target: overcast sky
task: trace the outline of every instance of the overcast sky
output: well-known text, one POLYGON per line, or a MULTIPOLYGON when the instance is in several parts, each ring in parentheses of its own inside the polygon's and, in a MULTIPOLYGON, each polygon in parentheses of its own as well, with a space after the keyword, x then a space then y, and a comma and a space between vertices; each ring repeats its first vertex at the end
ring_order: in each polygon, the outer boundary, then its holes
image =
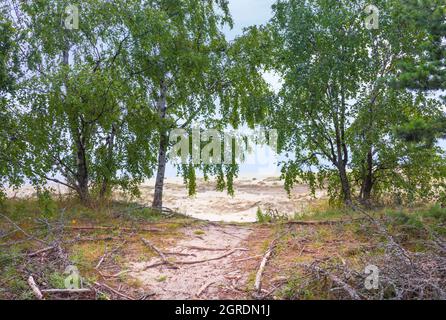
POLYGON ((238 35, 242 34, 243 28, 253 25, 257 25, 266 23, 272 16, 271 6, 277 0, 229 0, 230 11, 232 15, 234 22, 234 28, 231 30, 226 29, 225 32, 229 40, 231 40, 238 35))

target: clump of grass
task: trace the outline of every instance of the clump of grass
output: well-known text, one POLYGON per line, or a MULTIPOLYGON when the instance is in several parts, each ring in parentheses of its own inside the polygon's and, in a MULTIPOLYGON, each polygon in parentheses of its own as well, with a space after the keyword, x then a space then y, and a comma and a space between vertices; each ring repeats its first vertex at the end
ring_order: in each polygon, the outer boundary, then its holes
POLYGON ((416 228, 420 228, 424 225, 422 224, 418 214, 413 214, 400 210, 396 211, 387 211, 386 216, 391 218, 391 221, 397 225, 402 225, 411 226, 416 228))
POLYGON ((270 217, 262 211, 260 207, 258 207, 256 212, 257 222, 262 223, 267 223, 271 222, 271 217, 270 217))
POLYGON ((387 211, 386 214, 387 216, 392 218, 394 222, 398 224, 402 224, 414 227, 415 228, 422 228, 431 225, 435 225, 446 222, 446 208, 443 208, 438 205, 435 205, 430 207, 422 209, 418 209, 413 211, 406 211, 402 210, 392 211, 387 211))
POLYGON ((330 220, 339 219, 346 216, 350 215, 352 212, 346 209, 333 208, 329 208, 329 209, 322 211, 311 211, 311 210, 295 214, 294 217, 295 220, 330 220))
POLYGON ((248 276, 246 283, 246 288, 250 289, 253 288, 254 288, 255 281, 256 277, 256 269, 255 271, 251 271, 248 276))
POLYGON ((114 214, 124 217, 130 220, 144 221, 154 223, 164 219, 166 217, 158 211, 147 207, 144 207, 139 204, 135 203, 117 202, 113 202, 111 208, 114 214))
POLYGON ((196 235, 204 235, 205 233, 205 231, 201 230, 195 230, 194 233, 196 235))
POLYGON ((423 212, 421 212, 423 216, 427 217, 432 218, 441 222, 446 222, 446 208, 442 208, 442 207, 438 205, 435 205, 423 212))
POLYGON ((97 297, 96 295, 97 300, 110 300, 110 296, 108 294, 101 292, 97 293, 97 297))
POLYGON ((51 288, 60 289, 66 288, 65 287, 65 281, 66 275, 64 275, 56 271, 55 271, 48 276, 48 282, 51 288))
POLYGON ((37 198, 38 206, 44 218, 54 218, 56 214, 57 210, 57 205, 53 199, 49 190, 45 190, 41 191, 38 191, 37 196, 37 198))
POLYGON ((159 276, 157 279, 156 277, 156 281, 161 282, 163 282, 167 280, 167 276, 163 275, 159 276))
POLYGON ((330 204, 330 202, 325 200, 321 200, 313 203, 307 208, 300 212, 296 212, 294 215, 294 220, 332 220, 339 219, 346 216, 350 216, 355 213, 349 208, 347 208, 341 205, 336 205, 330 204))
POLYGON ((281 213, 276 210, 270 209, 269 208, 268 212, 263 212, 259 206, 256 213, 257 221, 257 222, 262 223, 269 223, 277 221, 286 221, 290 218, 289 217, 286 213, 281 213))
MULTIPOLYGON (((69 257, 71 264, 72 264, 79 268, 80 271, 86 272, 92 270, 94 266, 97 262, 100 257, 103 253, 103 244, 99 243, 89 243, 83 244, 76 245, 71 248, 70 257, 69 257)), ((117 258, 113 255, 113 259, 117 258)))
POLYGON ((133 278, 127 278, 126 281, 126 283, 130 286, 134 288, 141 288, 143 286, 143 282, 139 279, 133 278))
POLYGON ((295 271, 288 280, 284 287, 278 292, 278 296, 283 299, 288 300, 297 300, 295 299, 303 300, 328 299, 329 297, 328 292, 324 286, 324 282, 320 281, 304 281, 305 277, 302 273, 303 272, 295 271))
POLYGON ((14 266, 20 263, 21 259, 20 249, 16 247, 11 247, 10 249, 5 251, 1 250, 0 253, 0 271, 3 271, 2 272, 6 269, 12 266, 14 266))
POLYGON ((0 281, 0 299, 24 299, 28 300, 33 298, 32 292, 30 292, 29 287, 20 271, 20 266, 23 262, 23 258, 20 253, 21 251, 19 248, 14 246, 6 250, 0 250, 0 281))

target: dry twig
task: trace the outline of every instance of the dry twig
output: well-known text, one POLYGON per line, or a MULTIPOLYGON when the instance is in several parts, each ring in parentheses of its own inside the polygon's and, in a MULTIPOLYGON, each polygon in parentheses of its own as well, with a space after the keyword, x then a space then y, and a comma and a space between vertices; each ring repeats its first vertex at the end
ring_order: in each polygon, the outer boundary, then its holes
POLYGON ((34 294, 38 300, 43 300, 43 295, 41 291, 35 282, 33 276, 29 276, 28 281, 27 281, 32 290, 34 294))
POLYGON ((160 250, 154 245, 149 241, 147 239, 141 238, 141 239, 145 245, 146 245, 158 254, 164 263, 169 265, 175 269, 176 269, 180 268, 174 263, 168 260, 164 253, 160 250))

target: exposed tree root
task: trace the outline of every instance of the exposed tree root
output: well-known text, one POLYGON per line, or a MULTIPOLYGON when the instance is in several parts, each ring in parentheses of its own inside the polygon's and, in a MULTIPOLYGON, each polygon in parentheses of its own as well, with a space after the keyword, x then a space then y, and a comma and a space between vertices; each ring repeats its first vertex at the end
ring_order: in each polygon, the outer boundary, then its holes
POLYGON ((212 281, 205 283, 199 290, 196 295, 197 297, 201 297, 199 296, 210 286, 216 282, 217 281, 212 281))
POLYGON ((149 241, 147 239, 141 238, 141 239, 145 245, 146 245, 158 254, 164 263, 169 265, 174 268, 177 269, 179 268, 176 264, 168 260, 164 253, 160 250, 154 245, 149 241))
POLYGON ((240 249, 236 248, 220 256, 207 259, 191 261, 177 261, 174 263, 179 264, 186 265, 203 263, 205 262, 217 260, 224 258, 234 253, 240 249))
MULTIPOLYGON (((231 248, 213 248, 209 247, 191 246, 183 246, 186 248, 193 250, 211 251, 224 251, 231 250, 231 248)), ((248 249, 246 248, 236 248, 237 250, 242 251, 248 251, 248 249)))

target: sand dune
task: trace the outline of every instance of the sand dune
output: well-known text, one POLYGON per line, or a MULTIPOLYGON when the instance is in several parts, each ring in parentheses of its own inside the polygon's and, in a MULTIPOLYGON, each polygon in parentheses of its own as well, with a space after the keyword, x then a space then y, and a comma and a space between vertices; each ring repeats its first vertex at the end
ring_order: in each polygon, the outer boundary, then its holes
MULTIPOLYGON (((256 213, 258 208, 261 208, 264 213, 270 210, 276 210, 281 213, 287 213, 291 215, 304 209, 315 200, 311 195, 308 186, 304 185, 296 185, 289 198, 284 188, 282 181, 274 177, 268 177, 261 179, 238 179, 235 183, 235 195, 232 197, 225 192, 219 192, 215 190, 215 183, 211 182, 197 181, 197 195, 192 197, 188 197, 186 188, 182 185, 180 181, 175 182, 170 180, 166 185, 164 196, 164 205, 170 208, 197 218, 214 221, 241 222, 251 222, 256 221, 256 213)), ((143 198, 151 199, 153 194, 153 185, 149 184, 145 184, 142 188, 143 198)), ((325 197, 325 192, 321 191, 316 191, 316 198, 320 199, 325 197)))
MULTIPOLYGON (((225 192, 216 191, 216 183, 211 181, 207 182, 197 178, 197 196, 189 197, 181 178, 167 178, 164 193, 164 206, 199 219, 215 221, 238 222, 251 222, 256 221, 256 213, 259 207, 264 213, 270 210, 276 210, 281 213, 292 215, 305 209, 308 204, 316 200, 311 196, 308 186, 304 185, 296 185, 289 198, 284 188, 281 180, 277 177, 244 177, 236 180, 234 184, 236 194, 232 197, 225 192)), ((154 180, 149 180, 141 186, 142 197, 136 201, 149 205, 153 196, 154 180)), ((7 193, 9 197, 18 197, 23 198, 35 196, 35 190, 30 186, 25 186, 17 190, 9 190, 7 193)), ((49 184, 56 194, 63 194, 67 192, 66 188, 53 184, 49 184)), ((316 191, 316 198, 326 198, 325 191, 316 191)))

